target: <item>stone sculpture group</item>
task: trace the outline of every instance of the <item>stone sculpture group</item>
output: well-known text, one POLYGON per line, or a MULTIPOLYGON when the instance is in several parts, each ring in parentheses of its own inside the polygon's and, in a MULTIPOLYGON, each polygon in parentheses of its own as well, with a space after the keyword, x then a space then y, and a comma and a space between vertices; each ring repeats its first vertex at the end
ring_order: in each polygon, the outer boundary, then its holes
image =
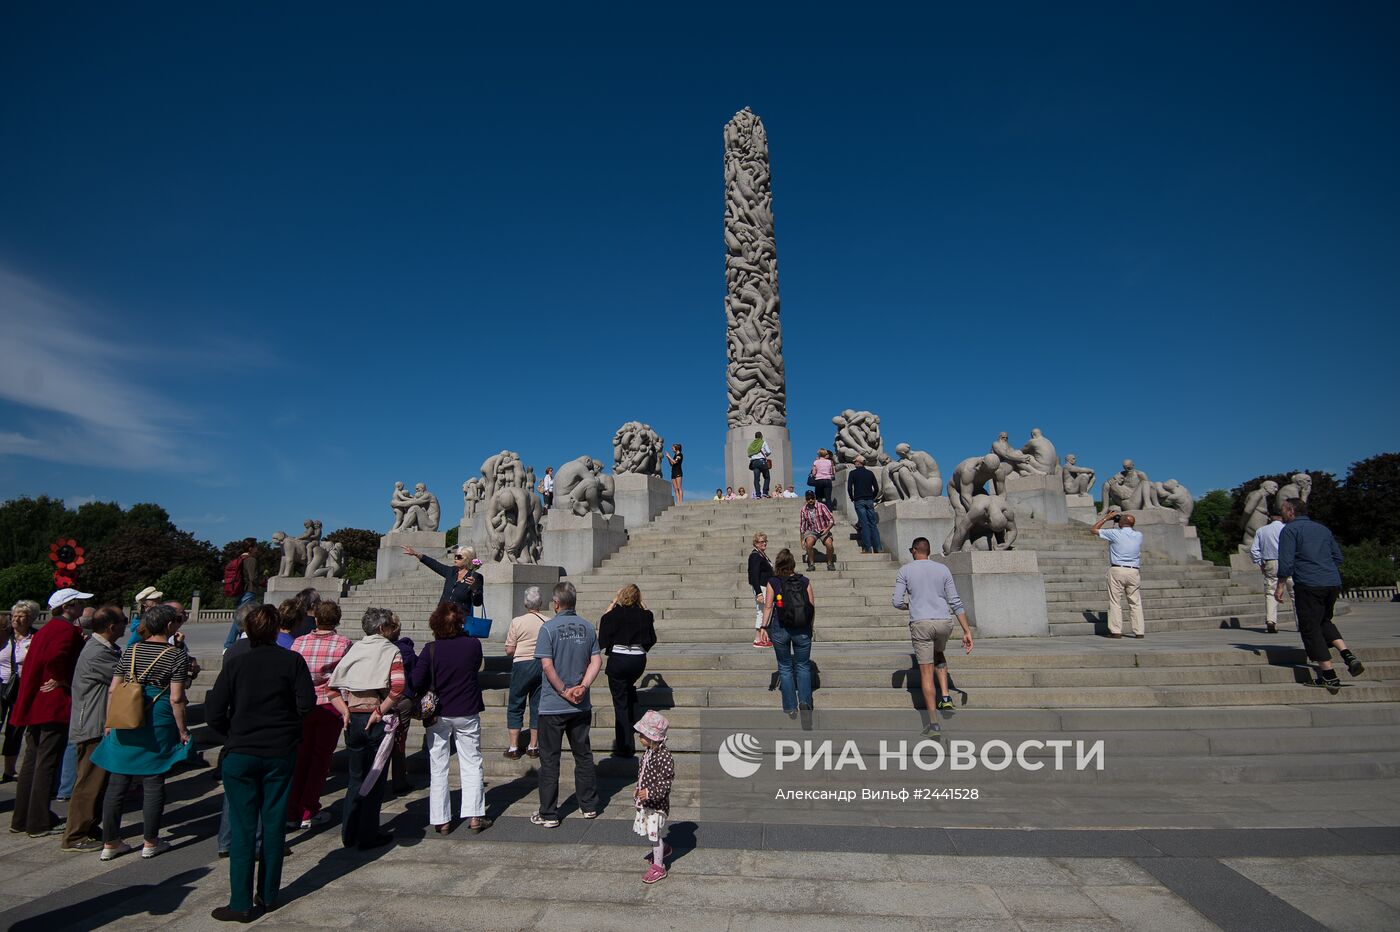
POLYGON ((604 473, 604 464, 588 456, 581 456, 559 467, 555 475, 555 508, 562 506, 567 510, 580 517, 596 512, 606 516, 615 513, 615 483, 612 475, 604 473))
POLYGON ((493 562, 538 564, 541 557, 543 509, 542 501, 534 491, 536 477, 532 468, 526 468, 517 452, 504 450, 485 460, 480 469, 481 499, 485 504, 486 560, 493 562))
POLYGON ((1163 482, 1154 482, 1129 459, 1123 461, 1122 469, 1102 485, 1102 513, 1116 510, 1127 511, 1159 508, 1175 510, 1183 523, 1188 522, 1194 509, 1194 499, 1187 488, 1174 479, 1163 482))
POLYGON ((282 552, 277 577, 294 577, 298 566, 302 567, 304 576, 308 578, 339 578, 344 562, 343 544, 322 540, 322 522, 308 518, 304 523, 304 532, 296 537, 292 537, 280 530, 272 534, 271 541, 282 552))
POLYGON ((1312 479, 1309 474, 1300 472, 1289 476, 1290 481, 1282 486, 1272 480, 1266 480, 1246 497, 1243 508, 1245 520, 1243 538, 1240 549, 1245 552, 1251 548, 1258 530, 1268 523, 1270 513, 1281 513, 1283 503, 1291 498, 1297 498, 1305 502, 1309 499, 1312 488, 1312 479))
POLYGON ((615 475, 629 474, 660 475, 663 458, 664 443, 657 433, 648 425, 635 421, 629 421, 621 426, 613 436, 614 470, 615 475))
POLYGON ((417 483, 412 494, 405 491, 402 481, 395 483, 390 505, 395 517, 390 533, 415 530, 437 532, 440 519, 440 506, 437 497, 428 491, 424 483, 417 483))

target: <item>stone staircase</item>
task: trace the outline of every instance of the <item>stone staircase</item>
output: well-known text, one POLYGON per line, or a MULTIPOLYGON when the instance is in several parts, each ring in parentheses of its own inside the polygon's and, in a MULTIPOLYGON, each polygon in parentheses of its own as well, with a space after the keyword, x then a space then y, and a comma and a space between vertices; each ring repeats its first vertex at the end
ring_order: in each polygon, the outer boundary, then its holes
MULTIPOLYGON (((979 786, 996 802, 937 810, 938 824, 967 826, 1288 825, 1317 821, 1330 793, 1395 793, 1400 772, 1400 646, 1365 645, 1366 673, 1335 696, 1312 686, 1295 634, 1263 635, 1262 594, 1232 583, 1226 571, 1200 562, 1175 564, 1149 554, 1144 571, 1147 642, 1065 638, 981 639, 973 655, 952 657, 953 675, 965 706, 942 716, 945 739, 1022 741, 1030 738, 1103 739, 1111 765, 1103 771, 1025 775, 984 769, 938 777, 950 785, 979 786), (1146 785, 1177 800, 1155 810, 1141 799, 1146 785)), ((701 735, 732 716, 779 707, 772 652, 752 649, 753 600, 743 570, 754 531, 768 534, 770 558, 785 546, 797 549, 797 501, 691 503, 671 508, 650 525, 632 531, 627 545, 592 572, 575 577, 580 615, 596 622, 619 587, 634 581, 657 618, 658 638, 639 692, 644 707, 662 709, 672 722, 671 743, 684 777, 674 799, 673 819, 700 814, 701 735)), ((812 572, 818 612, 813 658, 817 671, 816 712, 873 731, 904 727, 915 742, 922 699, 907 639, 907 616, 888 605, 897 560, 889 555, 861 555, 854 544, 839 540, 837 569, 812 572)), ((1088 634, 1100 627, 1107 600, 1104 547, 1082 526, 1046 527, 1027 522, 1017 546, 1036 550, 1045 579, 1053 634, 1088 634)), ((527 814, 533 806, 534 764, 502 758, 508 661, 488 643, 482 739, 488 782, 510 786, 512 814, 527 814)), ((421 647, 440 586, 439 578, 423 570, 422 578, 363 585, 344 600, 348 634, 370 603, 395 608, 421 647)), ((593 688, 593 742, 606 795, 622 793, 635 775, 635 761, 605 757, 613 739, 613 714, 604 679, 593 688)), ((573 765, 565 754, 561 781, 567 795, 573 765)))

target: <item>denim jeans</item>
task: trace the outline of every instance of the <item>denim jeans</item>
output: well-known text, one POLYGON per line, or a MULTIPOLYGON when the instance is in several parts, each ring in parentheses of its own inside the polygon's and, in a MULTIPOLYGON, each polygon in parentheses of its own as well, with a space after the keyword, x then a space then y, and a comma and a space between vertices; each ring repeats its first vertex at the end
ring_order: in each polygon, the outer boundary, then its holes
POLYGON ((56 796, 62 799, 67 799, 71 798, 77 775, 77 749, 73 744, 69 743, 66 748, 61 764, 58 786, 56 796))
POLYGON ((532 731, 538 728, 538 710, 542 685, 542 665, 538 659, 516 661, 512 665, 507 707, 507 728, 522 729, 525 710, 528 702, 530 714, 530 727, 532 731))
POLYGON ((812 683, 810 657, 812 638, 811 629, 788 629, 774 623, 769 630, 777 661, 780 687, 784 712, 795 711, 800 706, 812 708, 812 683))
MULTIPOLYGON (((226 652, 236 642, 240 634, 236 622, 231 622, 229 630, 226 636, 223 648, 226 652)), ((257 600, 257 594, 250 592, 246 592, 238 598, 236 608, 253 601, 257 600)))
MULTIPOLYGON (((769 495, 770 471, 764 464, 751 465, 751 471, 753 475, 753 482, 752 497, 757 498, 769 495)), ((757 463, 751 460, 751 464, 757 463)))
MULTIPOLYGON (((232 829, 230 821, 229 802, 225 791, 223 801, 221 817, 217 835, 217 852, 226 854, 230 851, 232 838, 232 829)), ((255 855, 260 855, 262 848, 263 829, 261 819, 259 819, 255 832, 255 855)), ((222 763, 219 768, 222 770, 222 763)))
POLYGON ((858 536, 860 547, 864 550, 872 550, 879 553, 882 549, 876 506, 874 500, 863 500, 854 502, 858 523, 858 536))

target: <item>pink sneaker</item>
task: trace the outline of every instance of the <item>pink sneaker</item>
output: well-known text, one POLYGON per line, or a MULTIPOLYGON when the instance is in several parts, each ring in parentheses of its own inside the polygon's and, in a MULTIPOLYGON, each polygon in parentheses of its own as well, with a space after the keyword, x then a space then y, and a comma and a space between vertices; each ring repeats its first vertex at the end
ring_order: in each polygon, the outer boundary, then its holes
POLYGON ((642 880, 643 884, 653 884, 666 878, 667 872, 666 867, 656 864, 652 864, 648 869, 642 880))

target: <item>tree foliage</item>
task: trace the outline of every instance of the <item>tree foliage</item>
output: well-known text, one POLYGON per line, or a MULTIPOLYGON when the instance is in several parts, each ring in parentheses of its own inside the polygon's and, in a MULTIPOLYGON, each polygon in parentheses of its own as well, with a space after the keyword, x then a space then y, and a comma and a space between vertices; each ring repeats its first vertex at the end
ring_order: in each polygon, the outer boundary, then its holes
POLYGON ((29 599, 37 601, 43 607, 48 594, 53 591, 52 572, 51 563, 18 563, 0 571, 0 611, 8 612, 11 606, 21 599, 29 599))
POLYGON ((1344 588, 1391 586, 1397 583, 1397 565, 1395 549, 1376 540, 1368 540, 1358 544, 1342 545, 1344 561, 1341 570, 1344 588))
POLYGON ((1332 517, 1339 540, 1354 543, 1370 540, 1389 545, 1400 545, 1400 453, 1383 453, 1352 464, 1348 471, 1339 504, 1332 517))
POLYGON ((182 565, 167 571, 156 580, 154 584, 163 594, 165 599, 181 601, 188 609, 192 602, 193 594, 198 591, 201 595, 201 604, 207 607, 213 602, 217 603, 221 595, 222 581, 206 575, 206 568, 196 566, 182 565))
POLYGON ((131 527, 120 531, 112 541, 89 550, 89 559, 80 576, 81 585, 100 601, 128 605, 138 590, 146 585, 152 585, 174 567, 189 567, 210 583, 204 591, 216 591, 211 582, 221 577, 219 554, 208 542, 197 540, 191 535, 168 524, 165 528, 131 527))
POLYGON ((325 540, 342 544, 346 560, 356 559, 369 562, 372 566, 376 562, 381 535, 374 531, 356 528, 341 528, 325 536, 325 540))
POLYGON ((1238 538, 1232 539, 1227 533, 1225 523, 1230 514, 1233 503, 1230 493, 1218 488, 1208 492, 1196 501, 1189 524, 1196 528, 1201 547, 1203 558, 1217 565, 1229 565, 1229 556, 1238 542, 1238 538))

